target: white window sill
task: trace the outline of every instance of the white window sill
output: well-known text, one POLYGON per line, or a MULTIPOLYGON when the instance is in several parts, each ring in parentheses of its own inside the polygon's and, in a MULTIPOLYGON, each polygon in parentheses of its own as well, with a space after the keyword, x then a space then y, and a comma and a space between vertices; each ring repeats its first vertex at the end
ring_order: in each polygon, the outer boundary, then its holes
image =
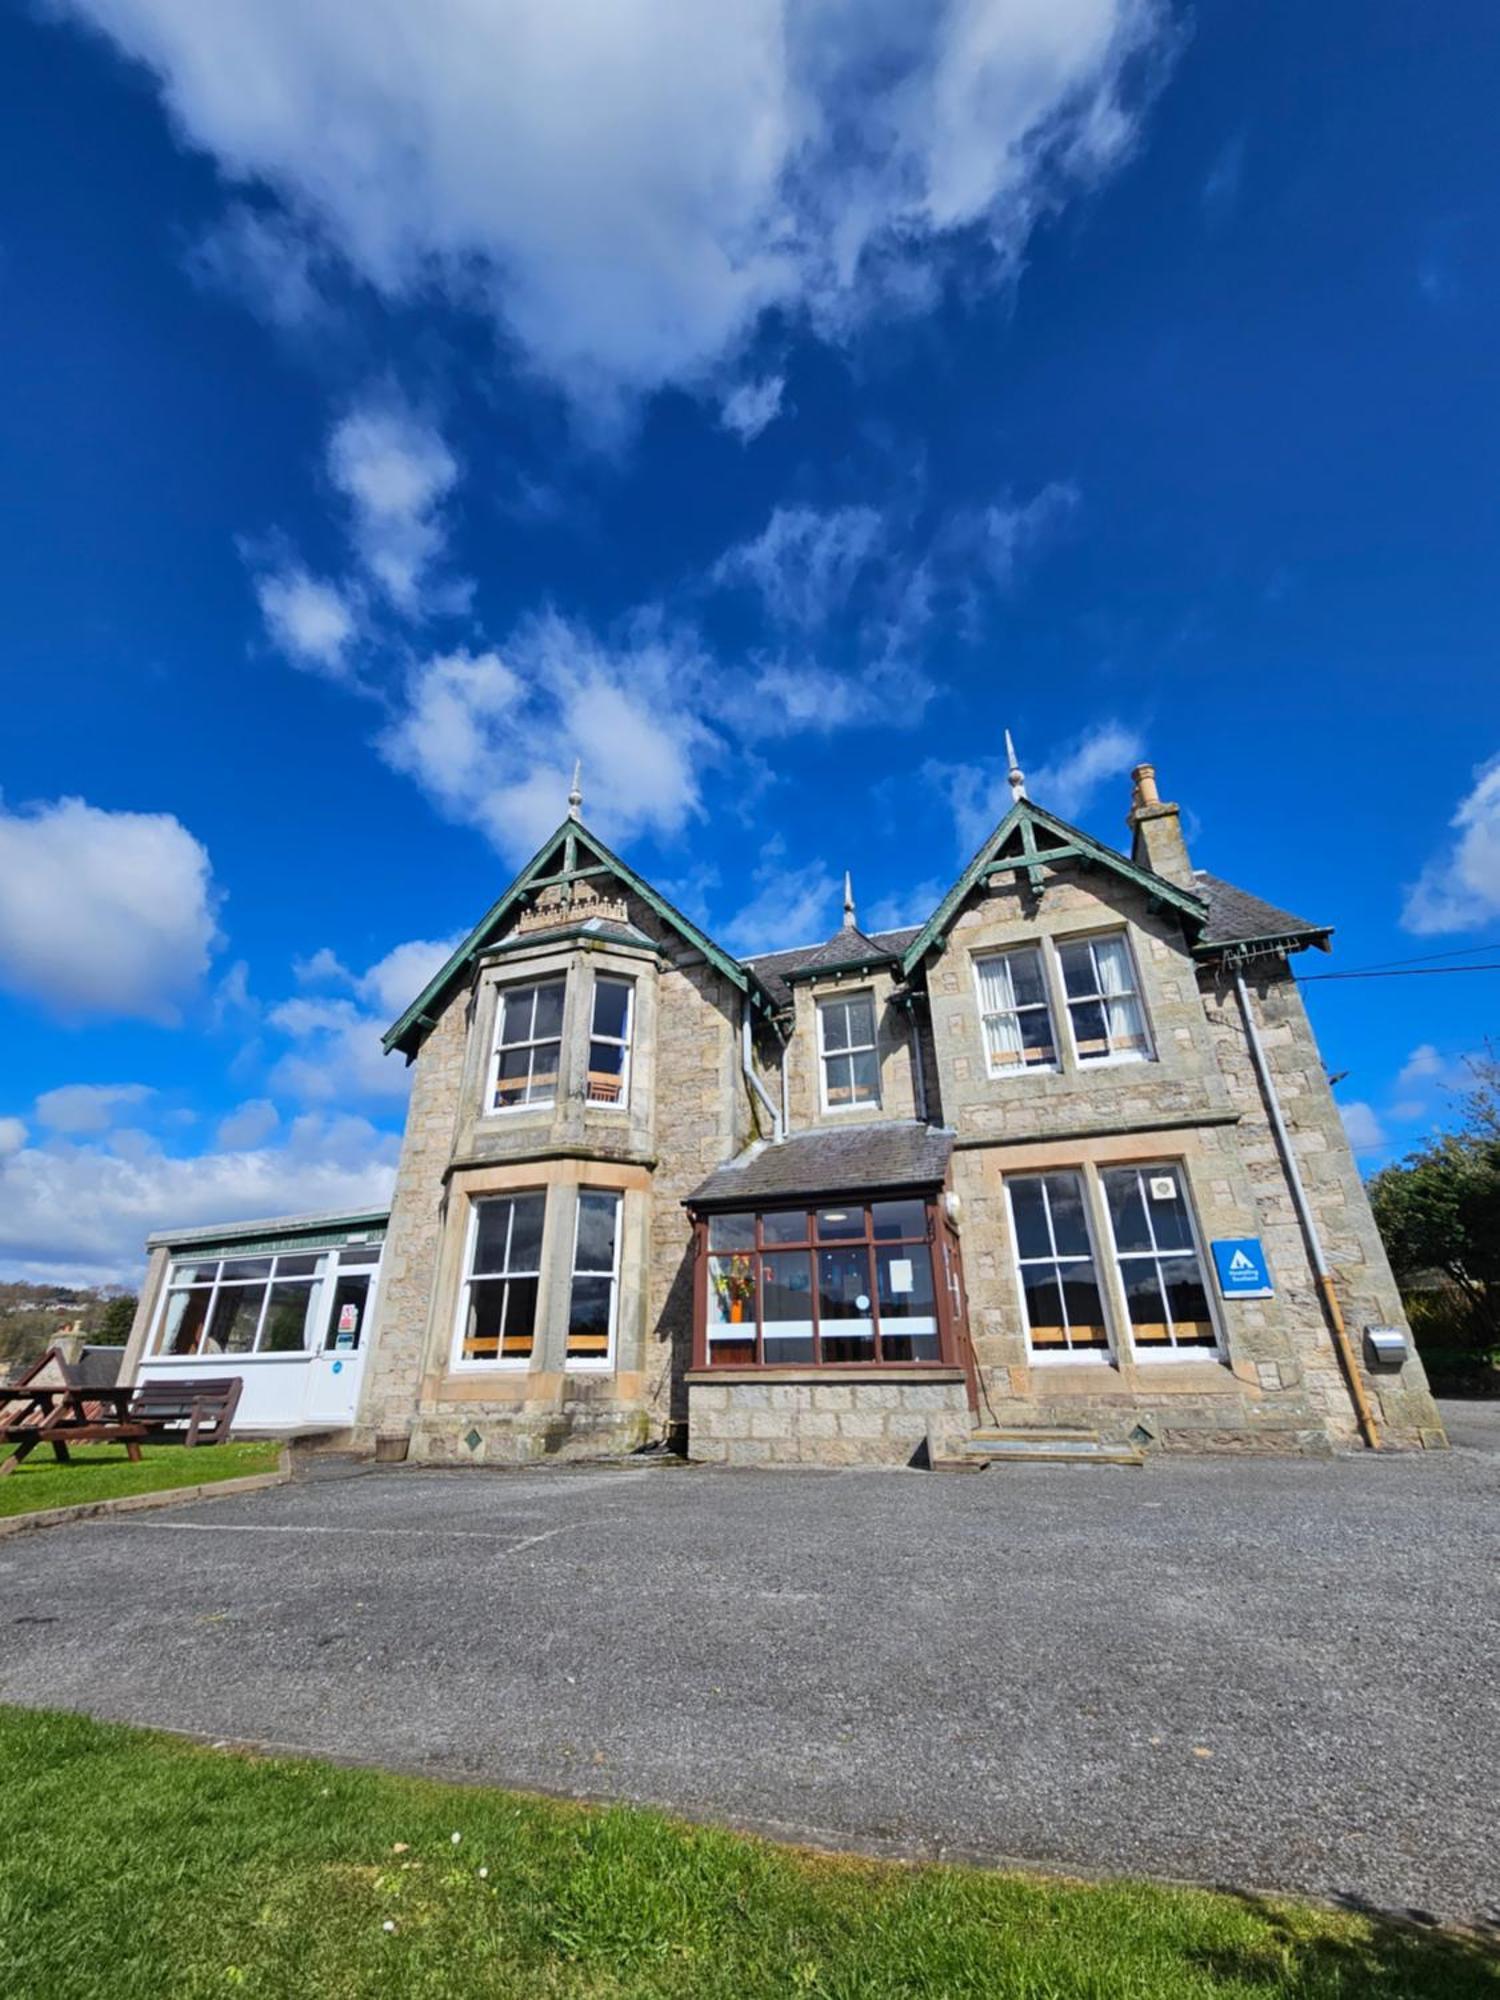
POLYGON ((449 1373, 456 1374, 524 1373, 532 1367, 532 1356, 524 1359, 490 1359, 471 1360, 455 1358, 449 1363, 449 1373))
POLYGON ((549 1100, 532 1100, 525 1103, 500 1106, 492 1105, 483 1115, 487 1117, 500 1118, 510 1118, 524 1113, 554 1110, 557 1102, 556 1098, 549 1100))
POLYGON ((1162 1348, 1154 1347, 1134 1348, 1134 1359, 1137 1366, 1177 1365, 1196 1362, 1224 1363, 1226 1358, 1220 1348, 1207 1346, 1162 1348))
POLYGON ((1031 1351, 1030 1358, 1032 1365, 1043 1367, 1053 1367, 1067 1365, 1081 1366, 1114 1367, 1116 1358, 1111 1352, 1091 1349, 1055 1351, 1044 1349, 1031 1351))
MULTIPOLYGON (((298 1364, 313 1360, 322 1350, 304 1350, 278 1353, 267 1353, 179 1355, 149 1355, 142 1358, 140 1365, 152 1367, 216 1368, 221 1371, 226 1366, 298 1364)), ((358 1350, 341 1350, 347 1354, 358 1350)))
POLYGON ((1062 1073, 1060 1064, 1054 1063, 1040 1063, 987 1070, 987 1080, 994 1082, 1005 1082, 1025 1080, 1040 1076, 1058 1075, 1062 1073))
POLYGON ((878 1113, 882 1108, 880 1100, 870 1100, 858 1103, 834 1106, 824 1103, 821 1108, 824 1116, 837 1117, 858 1113, 878 1113))
POLYGON ((1080 1071, 1091 1071, 1113 1067, 1130 1067, 1155 1062, 1154 1054, 1147 1052, 1123 1053, 1100 1057, 1077 1057, 1077 1066, 1080 1071))

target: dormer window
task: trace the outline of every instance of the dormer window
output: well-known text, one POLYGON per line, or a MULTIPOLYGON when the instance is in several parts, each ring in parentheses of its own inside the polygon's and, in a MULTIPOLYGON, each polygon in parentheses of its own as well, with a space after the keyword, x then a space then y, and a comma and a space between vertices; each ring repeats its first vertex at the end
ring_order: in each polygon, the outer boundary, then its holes
POLYGON ((830 1112, 880 1104, 880 1086, 874 1001, 869 993, 823 1001, 818 1004, 818 1023, 824 1109, 830 1112))
POLYGON ((594 982, 586 1094, 589 1103, 624 1107, 628 1097, 631 1041, 633 1021, 633 982, 626 979, 600 976, 594 982))
POLYGON ((1080 1064, 1144 1060, 1151 1052, 1139 992, 1139 983, 1129 945, 1123 933, 1060 943, 1058 953, 1076 1055, 1080 1064))
POLYGON ((496 1064, 492 1106, 496 1111, 550 1105, 556 1102, 561 1051, 565 979, 558 978, 500 989, 496 1039, 496 1064))

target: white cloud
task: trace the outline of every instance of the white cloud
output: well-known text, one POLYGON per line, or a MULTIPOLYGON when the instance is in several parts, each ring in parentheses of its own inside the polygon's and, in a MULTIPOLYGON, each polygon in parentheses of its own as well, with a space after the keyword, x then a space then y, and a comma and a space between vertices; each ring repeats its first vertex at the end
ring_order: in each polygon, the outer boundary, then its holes
POLYGON ((749 443, 770 425, 781 412, 786 380, 780 374, 740 383, 724 397, 720 409, 720 419, 723 427, 735 433, 743 443, 749 443))
POLYGON ((871 562, 886 539, 883 516, 870 506, 846 506, 824 511, 806 506, 776 506, 761 534, 726 551, 716 562, 711 579, 721 585, 742 584, 758 593, 771 619, 810 632, 844 607, 859 575, 871 562))
POLYGON ((0 1121, 0 1159, 18 1151, 24 1146, 28 1137, 28 1128, 22 1119, 15 1117, 2 1117, 0 1121))
POLYGON ((1355 1100, 1338 1106, 1350 1146, 1356 1154, 1378 1151, 1387 1144, 1387 1137, 1379 1117, 1371 1105, 1363 1101, 1355 1100))
POLYGON ((305 994, 285 1000, 268 1010, 267 1024, 294 1044, 271 1069, 271 1088, 306 1102, 353 1104, 405 1098, 412 1080, 406 1064, 385 1054, 380 1038, 453 953, 457 940, 410 940, 396 946, 362 973, 351 972, 327 947, 293 967, 300 984, 343 988, 335 993, 305 994))
MULTIPOLYGON (((1027 794, 1038 806, 1073 821, 1085 810, 1102 783, 1127 771, 1142 757, 1143 743, 1137 732, 1113 720, 1089 726, 1053 760, 1027 769, 1027 794)), ((980 763, 952 765, 930 759, 923 769, 924 781, 945 793, 954 817, 959 846, 966 851, 977 849, 1008 811, 1012 802, 1003 756, 980 763)))
POLYGON ((54 1132, 71 1135, 102 1133, 117 1122, 118 1112, 138 1106, 154 1094, 151 1086, 136 1083, 112 1085, 77 1084, 58 1087, 37 1096, 34 1109, 37 1122, 54 1132))
POLYGON ((837 930, 842 920, 842 882, 825 862, 818 859, 792 868, 784 865, 785 844, 779 835, 766 844, 754 873, 755 893, 722 928, 727 945, 741 955, 778 950, 822 940, 837 930))
POLYGON ((273 644, 294 663, 340 681, 351 677, 350 650, 360 629, 354 603, 342 585, 312 576, 294 560, 255 578, 256 597, 273 644))
POLYGON ((15 814, 0 806, 0 985, 63 1016, 106 1015, 172 1023, 207 969, 216 934, 211 866, 207 851, 174 816, 101 809, 73 797, 15 814))
POLYGON ((479 827, 502 854, 514 857, 532 848, 563 818, 574 758, 583 759, 586 817, 607 837, 622 841, 646 832, 669 836, 700 810, 699 772, 722 748, 703 716, 704 665, 693 638, 643 627, 617 647, 606 644, 580 625, 550 613, 521 625, 501 654, 459 652, 430 658, 412 668, 403 710, 378 741, 381 753, 393 767, 413 777, 447 818, 479 827))
POLYGON ((860 911, 860 926, 868 932, 896 930, 924 924, 952 885, 950 881, 932 877, 924 880, 907 890, 886 895, 860 911))
POLYGON ((888 0, 853 9, 834 0, 617 0, 429 0, 418 18, 401 0, 369 0, 361 7, 271 5, 255 0, 52 0, 55 10, 95 26, 156 74, 177 130, 234 182, 274 194, 301 237, 343 257, 354 273, 393 298, 447 297, 495 316, 536 367, 593 407, 673 381, 692 383, 738 353, 761 310, 774 305, 838 333, 873 307, 929 299, 955 240, 986 248, 992 275, 1011 276, 1039 217, 1113 166, 1132 142, 1149 67, 1135 59, 1164 47, 1170 17, 1158 0, 956 0, 917 9, 888 0))
POLYGON ((189 274, 203 285, 220 290, 257 309, 276 326, 286 331, 305 329, 326 319, 328 310, 325 288, 329 274, 326 259, 315 240, 283 211, 259 209, 244 203, 233 203, 217 224, 193 248, 186 259, 189 274))
POLYGON ((938 539, 939 551, 949 569, 958 571, 959 585, 971 587, 975 578, 980 577, 1002 592, 1013 587, 1021 563, 1052 539, 1080 506, 1080 492, 1071 481, 1054 481, 1039 489, 1027 502, 1007 496, 978 508, 958 510, 945 525, 938 539))
POLYGON ((219 1123, 216 1134, 216 1145, 222 1151, 234 1151, 257 1147, 276 1130, 281 1121, 275 1103, 265 1097, 245 1101, 219 1123))
POLYGON ((1445 851, 1428 861, 1416 883, 1407 890, 1401 921, 1406 930, 1422 935, 1475 929, 1500 916, 1500 759, 1498 755, 1477 770, 1474 783, 1459 805, 1450 823, 1456 836, 1445 851))
POLYGON ((169 1156, 144 1134, 129 1135, 136 1143, 84 1144, 60 1140, 46 1146, 22 1146, 0 1160, 0 1272, 11 1278, 56 1282, 138 1282, 144 1262, 144 1239, 152 1230, 291 1213, 380 1208, 390 1197, 400 1139, 359 1117, 309 1114, 294 1121, 282 1144, 240 1146, 190 1157, 169 1156))
MULTIPOLYGON (((457 461, 439 432, 397 401, 389 398, 351 411, 335 428, 328 444, 328 466, 331 479, 351 508, 353 540, 360 562, 396 610, 409 618, 425 612, 431 571, 445 550, 446 536, 438 511, 458 479, 457 461)), ((451 587, 439 608, 453 608, 451 587)))

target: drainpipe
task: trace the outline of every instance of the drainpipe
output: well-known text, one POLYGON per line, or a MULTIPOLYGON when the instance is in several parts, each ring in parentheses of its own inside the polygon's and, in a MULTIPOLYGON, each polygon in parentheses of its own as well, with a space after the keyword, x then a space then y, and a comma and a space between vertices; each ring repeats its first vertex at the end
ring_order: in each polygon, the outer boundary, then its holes
POLYGON ((1252 1059, 1292 1197, 1305 1238, 1318 1289, 1332 1331, 1335 1348, 1344 1373, 1361 1436, 1370 1450, 1380 1449, 1378 1430, 1347 1330, 1341 1306, 1292 1147, 1241 969, 1237 965, 1233 972, 1236 995, 1252 1059))
POLYGON ((779 1060, 781 1113, 781 1129, 783 1136, 790 1132, 789 1076, 788 1065, 789 1036, 782 1034, 779 1060))
POLYGON ((913 994, 908 1000, 906 1011, 911 1038, 915 1105, 917 1119, 925 1126, 928 1122, 928 1113, 923 1053, 917 1015, 917 999, 913 994))
POLYGON ((783 1134, 782 1117, 755 1073, 753 1062, 750 1000, 747 995, 742 1002, 741 1019, 741 1059, 744 1078, 772 1122, 772 1142, 779 1142, 783 1134))

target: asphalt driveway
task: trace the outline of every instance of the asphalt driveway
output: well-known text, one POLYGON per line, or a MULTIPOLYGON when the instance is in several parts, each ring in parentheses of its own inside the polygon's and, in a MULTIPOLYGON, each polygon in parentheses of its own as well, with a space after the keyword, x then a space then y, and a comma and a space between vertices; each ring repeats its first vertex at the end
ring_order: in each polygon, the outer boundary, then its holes
POLYGON ((1500 1459, 1481 1442, 1443 1456, 1308 1463, 1165 1461, 1140 1472, 1036 1465, 963 1476, 878 1471, 763 1473, 698 1470, 380 1471, 17 1537, 0 1544, 0 1698, 519 1786, 659 1802, 692 1814, 887 1851, 1019 1860, 1067 1871, 1124 1871, 1361 1899, 1458 1920, 1494 1919, 1500 1894, 1495 1536, 1500 1459))

